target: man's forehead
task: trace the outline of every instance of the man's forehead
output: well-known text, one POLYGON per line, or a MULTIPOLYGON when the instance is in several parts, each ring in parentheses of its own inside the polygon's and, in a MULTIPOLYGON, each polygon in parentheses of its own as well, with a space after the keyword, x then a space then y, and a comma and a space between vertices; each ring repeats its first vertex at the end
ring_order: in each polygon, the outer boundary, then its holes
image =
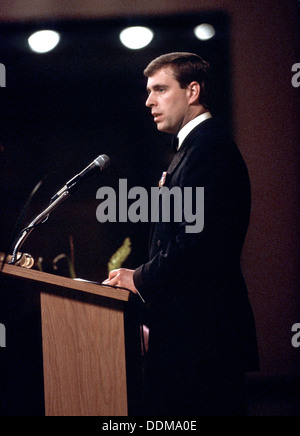
POLYGON ((157 71, 151 76, 148 78, 147 87, 151 87, 156 86, 159 84, 169 83, 173 82, 177 82, 174 75, 173 71, 171 67, 163 67, 157 71))

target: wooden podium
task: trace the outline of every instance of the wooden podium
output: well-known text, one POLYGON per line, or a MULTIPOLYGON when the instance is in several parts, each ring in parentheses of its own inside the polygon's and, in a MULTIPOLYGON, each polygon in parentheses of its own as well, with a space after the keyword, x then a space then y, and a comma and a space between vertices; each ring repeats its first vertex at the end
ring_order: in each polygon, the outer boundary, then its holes
POLYGON ((46 416, 127 416, 128 410, 124 311, 129 303, 130 291, 80 281, 10 265, 5 265, 1 273, 15 280, 30 281, 34 288, 38 287, 40 295, 41 330, 45 411, 46 416))

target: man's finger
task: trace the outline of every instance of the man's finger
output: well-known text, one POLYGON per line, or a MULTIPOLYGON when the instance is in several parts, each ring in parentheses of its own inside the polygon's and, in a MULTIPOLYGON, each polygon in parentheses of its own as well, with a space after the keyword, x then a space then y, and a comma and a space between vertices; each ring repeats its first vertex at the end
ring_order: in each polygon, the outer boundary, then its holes
POLYGON ((110 271, 109 276, 109 280, 113 279, 115 277, 119 274, 120 270, 119 269, 115 269, 115 270, 110 271))

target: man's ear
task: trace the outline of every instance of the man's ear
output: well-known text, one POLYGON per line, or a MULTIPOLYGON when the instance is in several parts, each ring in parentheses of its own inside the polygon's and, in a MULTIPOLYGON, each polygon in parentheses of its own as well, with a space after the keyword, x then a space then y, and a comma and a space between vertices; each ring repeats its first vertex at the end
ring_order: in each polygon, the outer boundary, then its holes
POLYGON ((201 87, 199 83, 195 81, 193 82, 191 82, 188 87, 189 91, 189 100, 190 104, 194 104, 200 101, 201 87))

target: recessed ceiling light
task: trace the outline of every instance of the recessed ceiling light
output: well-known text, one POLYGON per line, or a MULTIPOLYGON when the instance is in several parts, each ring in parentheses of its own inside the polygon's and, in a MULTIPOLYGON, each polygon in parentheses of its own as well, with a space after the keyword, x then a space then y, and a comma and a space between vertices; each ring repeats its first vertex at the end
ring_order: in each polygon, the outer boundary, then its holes
POLYGON ((149 28, 138 26, 130 27, 123 30, 120 34, 120 39, 123 45, 131 49, 137 50, 145 47, 149 45, 153 38, 155 34, 149 28))
POLYGON ((195 35, 198 39, 203 41, 208 40, 214 37, 216 33, 216 32, 215 28, 211 25, 206 23, 202 23, 204 24, 198 25, 199 26, 195 27, 194 32, 195 35))
POLYGON ((60 39, 60 35, 56 32, 51 30, 42 30, 37 32, 36 32, 29 37, 28 40, 29 45, 32 50, 37 53, 45 53, 50 51, 55 48, 58 43, 60 39))

